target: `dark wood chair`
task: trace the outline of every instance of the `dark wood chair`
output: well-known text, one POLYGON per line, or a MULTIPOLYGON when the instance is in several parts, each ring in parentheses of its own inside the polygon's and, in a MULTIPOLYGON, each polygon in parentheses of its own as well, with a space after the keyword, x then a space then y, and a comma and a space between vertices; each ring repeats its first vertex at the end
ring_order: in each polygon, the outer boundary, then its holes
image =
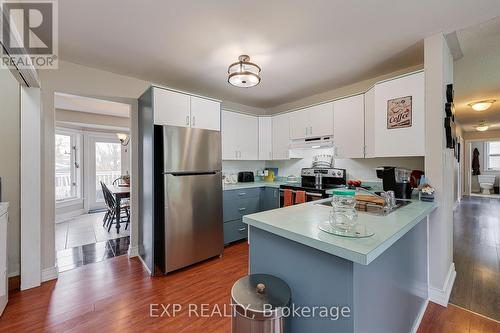
MULTIPOLYGON (((116 201, 112 193, 106 185, 102 182, 100 182, 104 198, 107 208, 107 210, 103 219, 103 227, 107 228, 108 232, 110 231, 113 224, 116 224, 115 220, 116 210, 116 201)), ((129 201, 125 203, 121 204, 120 210, 120 214, 125 214, 120 216, 120 223, 126 223, 125 228, 126 231, 128 227, 130 222, 130 206, 129 201)))

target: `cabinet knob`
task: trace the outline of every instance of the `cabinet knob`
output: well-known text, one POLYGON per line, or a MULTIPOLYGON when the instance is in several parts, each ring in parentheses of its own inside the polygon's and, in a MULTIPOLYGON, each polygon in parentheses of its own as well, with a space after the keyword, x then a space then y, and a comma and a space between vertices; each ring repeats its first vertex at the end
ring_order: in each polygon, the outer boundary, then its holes
POLYGON ((195 116, 193 116, 192 119, 192 126, 195 126, 195 116))
POLYGON ((186 125, 190 125, 188 124, 190 123, 189 116, 186 116, 186 125))

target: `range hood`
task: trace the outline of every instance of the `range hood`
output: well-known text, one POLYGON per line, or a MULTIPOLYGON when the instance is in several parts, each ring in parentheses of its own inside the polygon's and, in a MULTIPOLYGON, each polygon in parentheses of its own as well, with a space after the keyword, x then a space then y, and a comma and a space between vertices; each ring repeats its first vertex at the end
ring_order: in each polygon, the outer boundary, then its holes
POLYGON ((292 149, 314 149, 329 148, 333 148, 334 146, 333 140, 333 136, 325 136, 321 137, 314 137, 302 139, 291 140, 289 148, 292 149))

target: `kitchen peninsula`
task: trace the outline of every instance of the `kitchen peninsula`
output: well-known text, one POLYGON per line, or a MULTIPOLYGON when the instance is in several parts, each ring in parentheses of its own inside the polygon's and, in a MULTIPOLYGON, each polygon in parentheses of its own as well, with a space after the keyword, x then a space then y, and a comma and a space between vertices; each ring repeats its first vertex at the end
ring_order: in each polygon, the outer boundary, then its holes
POLYGON ((428 253, 427 216, 436 208, 435 204, 414 200, 410 204, 382 217, 359 212, 358 223, 365 225, 375 233, 369 238, 344 238, 326 233, 318 229, 318 223, 328 220, 331 208, 314 202, 243 216, 243 222, 249 225, 250 252, 249 267, 251 274, 263 273, 275 275, 288 283, 292 291, 292 303, 296 306, 350 307, 349 317, 339 317, 336 321, 330 318, 290 317, 288 332, 371 332, 414 332, 426 307, 428 296, 428 253))

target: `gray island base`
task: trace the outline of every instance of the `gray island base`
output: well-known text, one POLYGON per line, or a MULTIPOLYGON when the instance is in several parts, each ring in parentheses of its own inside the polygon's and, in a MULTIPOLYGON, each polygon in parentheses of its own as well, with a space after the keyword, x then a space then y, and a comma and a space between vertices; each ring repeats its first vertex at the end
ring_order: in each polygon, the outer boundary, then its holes
POLYGON ((364 333, 396 333, 415 332, 427 305, 428 293, 428 228, 427 217, 435 208, 435 204, 416 202, 386 216, 373 216, 360 213, 359 222, 367 225, 375 231, 375 236, 363 239, 350 239, 324 233, 317 228, 318 223, 328 218, 328 207, 311 204, 306 204, 244 216, 244 222, 250 225, 249 241, 250 245, 249 268, 251 274, 262 273, 274 275, 284 280, 292 289, 292 299, 285 333, 319 332, 364 333), (320 310, 330 309, 328 316, 320 310))

